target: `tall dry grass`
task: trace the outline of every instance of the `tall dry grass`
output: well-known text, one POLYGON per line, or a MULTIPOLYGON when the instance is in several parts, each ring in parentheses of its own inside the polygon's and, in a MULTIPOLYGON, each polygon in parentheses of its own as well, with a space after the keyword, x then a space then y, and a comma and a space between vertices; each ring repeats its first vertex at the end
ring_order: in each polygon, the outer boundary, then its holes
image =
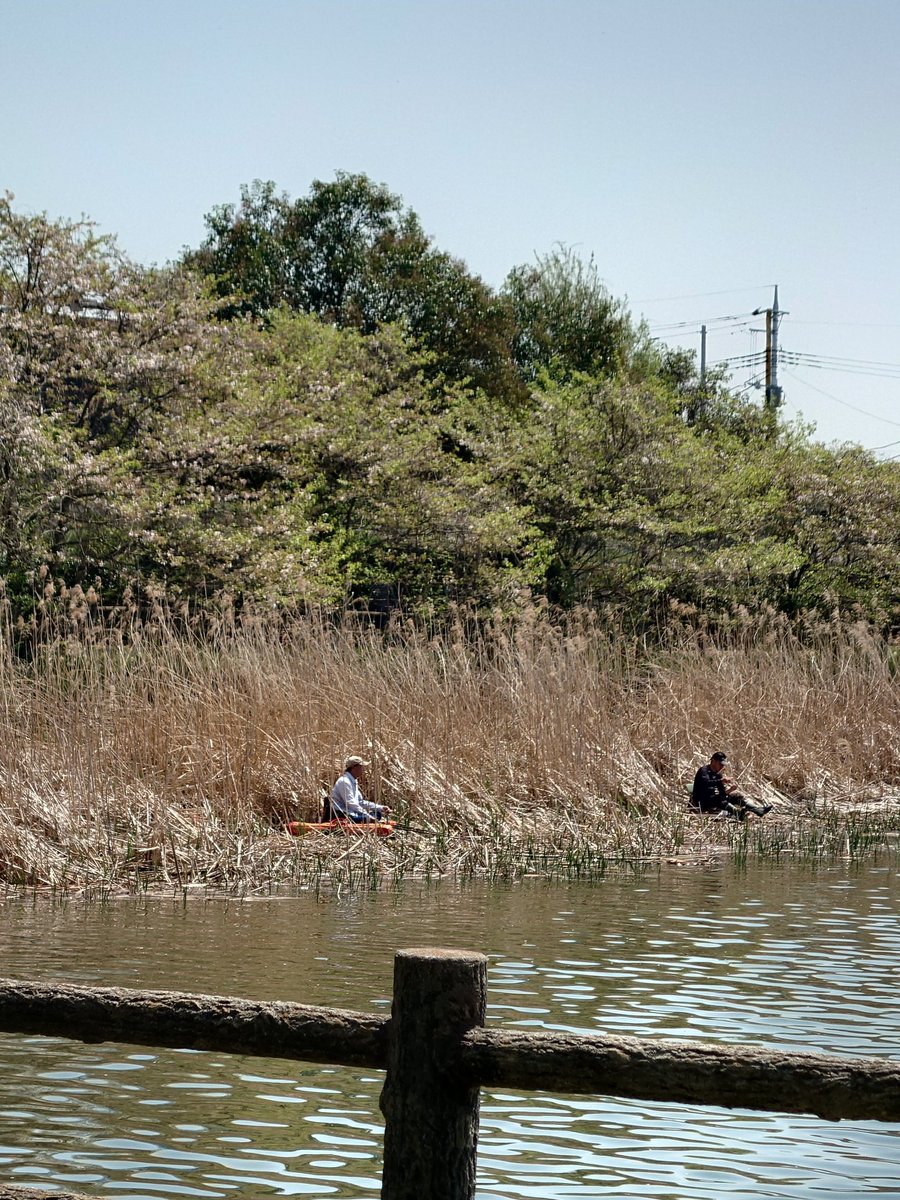
POLYGON ((150 882, 267 885, 284 880, 370 882, 417 873, 495 874, 558 869, 576 873, 614 859, 705 853, 737 833, 686 812, 686 793, 697 764, 723 746, 744 792, 771 801, 783 825, 900 793, 900 707, 895 680, 896 647, 866 624, 814 618, 792 625, 775 612, 736 613, 712 626, 679 609, 653 637, 633 638, 589 611, 556 621, 540 604, 523 605, 515 616, 479 622, 461 613, 437 632, 398 617, 385 631, 355 617, 235 615, 226 600, 198 623, 156 594, 104 614, 95 598, 76 590, 48 595, 30 628, 0 622, 0 881, 50 888, 144 886, 150 882), (319 837, 293 840, 282 831, 286 818, 315 816, 320 797, 351 751, 371 756, 370 794, 390 805, 409 832, 389 842, 319 837))

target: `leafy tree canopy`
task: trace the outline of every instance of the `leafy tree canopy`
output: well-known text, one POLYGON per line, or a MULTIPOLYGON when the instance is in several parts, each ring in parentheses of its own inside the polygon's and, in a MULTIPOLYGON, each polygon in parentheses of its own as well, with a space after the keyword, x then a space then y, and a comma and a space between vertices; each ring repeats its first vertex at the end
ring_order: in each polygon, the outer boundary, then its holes
POLYGON ((543 370, 564 378, 576 372, 596 376, 609 376, 642 367, 645 371, 654 361, 646 329, 634 325, 624 301, 612 298, 602 281, 593 258, 585 262, 570 248, 562 246, 537 259, 533 265, 516 267, 508 275, 504 289, 512 307, 515 329, 513 353, 520 370, 527 381, 535 381, 543 370))
POLYGON ((29 574, 46 563, 55 577, 88 583, 99 575, 108 594, 120 594, 132 577, 162 581, 184 596, 208 596, 224 589, 276 605, 386 595, 405 604, 506 603, 522 589, 540 592, 557 605, 612 605, 640 624, 673 599, 707 609, 764 602, 793 615, 813 607, 852 609, 894 625, 900 618, 900 467, 854 447, 824 447, 708 376, 701 385, 691 356, 652 347, 621 304, 608 297, 593 267, 562 251, 512 273, 500 298, 449 255, 435 249, 395 196, 360 176, 341 176, 294 203, 262 184, 246 190, 240 207, 213 213, 204 255, 214 282, 187 264, 151 270, 134 263, 91 224, 18 213, 8 195, 0 203, 0 572, 20 599, 29 574), (510 320, 521 336, 511 356, 510 320))
POLYGON ((242 187, 240 203, 217 206, 206 217, 208 236, 198 251, 188 254, 185 261, 214 278, 219 295, 229 298, 230 312, 263 316, 281 305, 317 315, 341 327, 372 333, 385 323, 400 323, 434 358, 435 369, 455 381, 468 379, 501 395, 517 386, 510 350, 511 324, 507 306, 461 261, 436 249, 424 232, 418 216, 382 184, 376 184, 365 175, 339 172, 333 182, 314 181, 307 196, 292 201, 269 181, 242 187))

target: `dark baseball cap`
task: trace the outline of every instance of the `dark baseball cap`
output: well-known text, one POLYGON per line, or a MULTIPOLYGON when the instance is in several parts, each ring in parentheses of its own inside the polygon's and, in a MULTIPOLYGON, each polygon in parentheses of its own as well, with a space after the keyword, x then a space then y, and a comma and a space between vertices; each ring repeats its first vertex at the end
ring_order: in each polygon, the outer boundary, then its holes
POLYGON ((721 762, 726 762, 727 760, 726 756, 722 751, 718 751, 711 754, 711 759, 721 762))

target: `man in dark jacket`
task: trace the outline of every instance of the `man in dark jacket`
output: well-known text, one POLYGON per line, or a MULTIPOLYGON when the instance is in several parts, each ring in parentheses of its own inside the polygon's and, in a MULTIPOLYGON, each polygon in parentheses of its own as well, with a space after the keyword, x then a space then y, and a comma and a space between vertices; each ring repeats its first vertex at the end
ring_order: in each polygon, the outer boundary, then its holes
POLYGON ((696 773, 692 789, 690 805, 693 810, 703 813, 719 813, 724 812, 741 820, 745 819, 747 811, 762 817, 771 811, 772 805, 757 806, 750 803, 737 791, 734 782, 724 774, 725 754, 719 751, 712 754, 709 764, 701 767, 696 773))

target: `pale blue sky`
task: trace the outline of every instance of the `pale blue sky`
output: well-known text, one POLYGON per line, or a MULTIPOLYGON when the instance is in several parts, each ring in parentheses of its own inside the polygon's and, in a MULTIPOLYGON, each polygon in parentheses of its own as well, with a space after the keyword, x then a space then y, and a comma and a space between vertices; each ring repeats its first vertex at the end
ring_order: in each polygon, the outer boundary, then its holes
POLYGON ((19 207, 72 218, 86 212, 140 261, 166 261, 203 237, 203 214, 255 178, 272 179, 293 197, 340 169, 364 172, 400 193, 441 248, 458 255, 494 286, 515 266, 563 241, 594 257, 608 288, 656 327, 671 341, 699 348, 699 324, 710 325, 710 360, 762 349, 761 321, 716 322, 771 303, 771 284, 780 284, 783 347, 826 365, 790 365, 782 377, 789 415, 802 411, 824 440, 846 439, 900 453, 900 70, 900 0, 367 0, 0 0, 0 187, 14 191, 19 207), (835 358, 855 360, 852 371, 831 370, 835 358))

